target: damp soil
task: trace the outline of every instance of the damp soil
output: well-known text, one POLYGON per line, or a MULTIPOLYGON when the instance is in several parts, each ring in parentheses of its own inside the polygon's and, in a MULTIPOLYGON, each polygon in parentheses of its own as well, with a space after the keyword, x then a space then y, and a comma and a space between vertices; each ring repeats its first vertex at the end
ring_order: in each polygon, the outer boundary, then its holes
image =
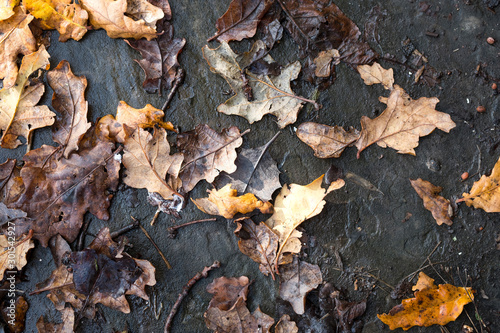
MULTIPOLYGON (((401 66, 381 63, 395 68, 395 79, 413 98, 436 96, 440 99, 437 109, 450 114, 457 125, 448 135, 438 130, 420 140, 415 156, 397 154, 394 150, 372 146, 356 158, 356 148, 347 149, 340 159, 322 160, 314 157, 312 151, 294 135, 295 126, 305 121, 359 127, 360 116, 376 117, 384 108, 377 98, 384 93, 382 88, 365 86, 357 73, 345 65, 337 66, 337 81, 318 96, 323 108, 317 112, 308 105, 301 111, 297 123, 284 129, 269 151, 281 170, 281 183, 307 184, 325 172, 332 163, 349 175, 344 188, 328 196, 322 213, 302 224, 307 236, 303 260, 320 265, 324 280, 342 289, 350 300, 367 300, 363 332, 388 332, 388 328, 377 319, 376 314, 386 312, 401 301, 390 298, 391 288, 424 265, 429 254, 433 266, 423 270, 438 282, 472 286, 476 291, 477 316, 474 304, 466 306, 467 314, 480 332, 477 314, 488 324, 491 332, 500 332, 499 216, 458 204, 452 226, 438 226, 410 185, 409 179, 421 178, 443 187, 442 195, 454 201, 484 174, 488 174, 500 155, 500 98, 491 88, 491 83, 500 79, 500 16, 487 8, 481 0, 413 1, 404 0, 358 1, 337 0, 335 4, 362 29, 372 7, 379 5, 388 14, 379 24, 380 43, 372 46, 382 54, 390 53, 400 59, 404 56, 403 41, 409 38, 413 44, 443 76, 440 83, 433 87, 415 83, 413 74, 401 66), (485 42, 489 35, 499 41, 493 46, 485 42), (472 177, 462 182, 462 172, 468 172, 472 177), (480 104, 487 110, 483 113, 475 111, 480 104)), ((208 332, 202 318, 211 296, 204 289, 215 277, 247 275, 252 281, 248 302, 251 312, 257 307, 277 319, 284 313, 292 314, 303 332, 331 332, 319 317, 294 315, 290 305, 280 299, 278 282, 262 275, 257 265, 238 250, 233 224, 223 219, 182 228, 175 239, 168 238, 167 226, 209 217, 189 203, 178 220, 162 213, 154 226, 148 225, 156 210, 146 202, 146 191, 127 188, 124 184, 114 197, 109 221, 102 221, 89 214, 84 218, 92 220, 86 243, 104 226, 116 230, 131 222, 130 215, 140 220, 173 266, 168 270, 162 259, 140 230, 127 233, 133 247, 128 251, 132 256, 149 260, 156 266, 157 285, 148 289, 150 302, 130 296, 131 314, 125 314, 103 307, 95 321, 82 320, 76 332, 162 332, 165 320, 183 285, 199 271, 217 259, 223 266, 211 272, 208 278, 197 283, 183 302, 173 324, 172 332, 208 332)), ((279 129, 271 115, 251 126, 244 118, 219 114, 215 108, 227 99, 228 84, 210 70, 200 51, 215 30, 215 20, 226 11, 230 0, 171 0, 176 35, 188 40, 179 60, 188 75, 166 113, 166 119, 187 131, 204 122, 216 130, 235 125, 241 130, 252 129, 244 138, 243 147, 257 147, 266 143, 279 129)), ((74 74, 86 76, 88 81, 87 97, 91 121, 115 111, 120 100, 140 109, 148 103, 161 108, 166 95, 149 95, 142 88, 143 72, 134 60, 140 56, 121 39, 113 40, 100 30, 89 32, 80 42, 57 43, 58 34, 54 32, 49 50, 52 69, 63 59, 69 60, 74 74)), ((49 249, 36 246, 24 271, 29 280, 17 287, 29 293, 55 269, 49 249)), ((57 322, 59 315, 45 294, 28 296, 27 332, 36 332, 35 323, 41 315, 57 322)), ((299 59, 298 47, 286 32, 284 38, 270 53, 282 65, 299 59)), ((52 143, 49 130, 38 130, 34 137, 34 148, 52 143)), ((307 97, 313 95, 315 87, 298 80, 292 86, 296 93, 307 97)), ((473 326, 465 313, 447 327, 450 332, 459 332, 464 324, 473 326)), ((204 196, 210 185, 202 181, 190 194, 194 199, 204 196)), ((307 305, 313 313, 317 305, 318 291, 308 296, 307 305)), ((8 151, 1 149, 0 156, 21 158, 24 150, 8 151)), ((440 332, 440 327, 414 328, 408 332, 440 332)), ((238 50, 249 49, 251 41, 234 44, 238 50)), ((48 86, 43 102, 49 106, 52 92, 48 86)))

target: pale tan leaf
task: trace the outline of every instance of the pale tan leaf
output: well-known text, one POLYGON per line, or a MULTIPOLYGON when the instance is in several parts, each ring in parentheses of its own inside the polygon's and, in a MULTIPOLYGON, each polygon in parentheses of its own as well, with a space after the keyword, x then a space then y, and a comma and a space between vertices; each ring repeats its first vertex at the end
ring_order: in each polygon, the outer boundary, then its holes
POLYGON ((19 0, 5 0, 0 3, 0 21, 6 20, 15 14, 14 8, 19 2, 19 0))
POLYGON ((284 314, 280 319, 276 326, 275 331, 275 333, 298 333, 298 328, 295 322, 291 320, 289 315, 284 314))
POLYGON ((392 89, 394 84, 393 69, 391 68, 387 70, 385 69, 379 64, 375 62, 373 65, 361 65, 357 67, 358 72, 366 85, 381 84, 383 85, 385 89, 392 89))
POLYGON ((340 126, 333 126, 333 127, 321 124, 311 122, 301 123, 296 132, 297 137, 312 148, 315 153, 314 155, 319 158, 329 158, 334 157, 338 159, 346 147, 354 144, 359 137, 359 131, 353 128, 351 128, 347 131, 340 126))
POLYGON ((34 242, 31 240, 32 236, 32 232, 27 235, 23 235, 12 244, 6 235, 0 235, 0 249, 3 249, 0 253, 0 279, 4 279, 3 278, 5 271, 20 270, 27 264, 27 253, 30 249, 35 247, 34 242), (14 257, 11 256, 11 251, 8 250, 12 247, 16 248, 13 252, 14 257))

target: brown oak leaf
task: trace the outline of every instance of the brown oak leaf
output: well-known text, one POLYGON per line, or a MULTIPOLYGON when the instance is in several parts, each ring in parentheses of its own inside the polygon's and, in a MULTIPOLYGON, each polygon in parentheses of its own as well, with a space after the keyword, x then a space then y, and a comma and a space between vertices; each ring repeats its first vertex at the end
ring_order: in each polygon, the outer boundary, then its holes
POLYGON ((280 319, 277 324, 275 328, 275 333, 299 333, 298 328, 295 322, 291 320, 289 315, 284 314, 280 319))
POLYGON ((411 184, 419 196, 424 202, 424 207, 429 210, 432 214, 438 225, 442 225, 443 223, 447 225, 452 225, 453 223, 452 219, 453 211, 451 206, 450 201, 441 196, 437 195, 442 191, 442 188, 434 185, 427 181, 423 180, 419 178, 420 179, 412 180, 410 179, 411 184))
POLYGON ((472 206, 490 213, 495 212, 500 212, 500 158, 499 158, 489 176, 484 175, 477 181, 473 185, 469 193, 462 193, 463 198, 457 201, 458 202, 465 201, 468 207, 472 206))
POLYGON ((367 65, 360 65, 357 69, 361 77, 366 85, 381 84, 383 85, 385 89, 393 89, 394 83, 393 71, 392 67, 387 70, 383 68, 380 64, 375 63, 371 66, 367 65))
POLYGON ((4 36, 0 40, 0 79, 3 79, 3 88, 6 89, 11 88, 16 83, 16 79, 18 75, 17 58, 19 54, 26 55, 30 54, 36 51, 37 48, 35 39, 28 25, 33 20, 33 16, 29 14, 26 14, 25 8, 21 6, 16 6, 13 11, 13 15, 4 20, 0 20, 0 36, 4 36))
POLYGON ((250 282, 246 276, 242 276, 238 278, 231 278, 223 277, 217 278, 211 283, 206 288, 208 292, 214 295, 209 304, 209 308, 218 308, 222 310, 228 310, 233 307, 240 298, 244 301, 246 301, 250 282))
POLYGON ((31 239, 33 234, 31 231, 29 234, 17 238, 15 242, 11 243, 9 239, 6 235, 0 235, 0 249, 3 249, 0 253, 0 279, 3 279, 5 271, 11 271, 15 269, 20 270, 27 264, 27 253, 30 249, 35 247, 34 243, 31 239), (11 247, 15 248, 15 251, 10 251, 11 247), (11 256, 12 252, 13 252, 14 257, 11 256))
POLYGON ((78 145, 81 139, 91 126, 91 123, 87 121, 88 104, 84 95, 87 85, 87 81, 84 76, 78 77, 74 75, 68 62, 63 59, 56 68, 50 71, 47 75, 48 82, 54 92, 52 99, 52 106, 60 114, 56 116, 56 120, 52 129, 52 139, 63 147, 64 158, 68 158, 71 153, 78 150, 78 145))
POLYGON ((249 130, 241 133, 237 127, 232 127, 225 129, 219 134, 207 125, 198 125, 195 130, 179 134, 177 140, 177 146, 179 150, 184 156, 184 160, 179 175, 182 182, 183 189, 186 193, 191 191, 198 182, 204 179, 211 184, 221 171, 229 173, 236 171, 236 166, 234 162, 236 158, 236 148, 243 144, 242 135, 246 134, 249 130))
POLYGON ((0 202, 8 205, 16 201, 21 194, 24 190, 24 186, 20 173, 21 168, 16 165, 16 159, 8 159, 7 161, 0 165, 0 202))

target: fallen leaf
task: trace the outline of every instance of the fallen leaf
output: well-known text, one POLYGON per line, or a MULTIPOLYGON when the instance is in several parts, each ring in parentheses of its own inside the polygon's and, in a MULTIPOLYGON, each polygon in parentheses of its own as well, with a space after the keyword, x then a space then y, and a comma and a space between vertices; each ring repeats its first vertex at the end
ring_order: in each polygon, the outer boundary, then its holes
POLYGON ((256 224, 250 219, 245 219, 241 220, 236 220, 237 227, 234 232, 236 236, 240 238, 238 242, 238 246, 241 252, 246 255, 259 264, 259 270, 266 276, 270 273, 274 281, 275 268, 274 264, 276 260, 276 256, 278 248, 279 238, 265 223, 256 224))
POLYGON ((29 306, 27 302, 23 296, 18 296, 15 300, 12 298, 9 299, 9 302, 5 301, 1 310, 3 319, 6 324, 7 322, 8 332, 13 333, 20 333, 24 332, 25 328, 26 313, 28 310, 29 306), (13 313, 10 307, 12 305, 15 307, 13 313))
POLYGON ((177 146, 179 150, 184 156, 184 160, 178 177, 182 180, 183 188, 186 193, 191 191, 198 182, 204 179, 211 184, 221 171, 229 173, 236 171, 236 166, 234 162, 236 158, 236 148, 240 146, 243 142, 242 137, 248 130, 240 134, 239 128, 233 126, 227 129, 223 129, 220 134, 213 130, 207 125, 198 125, 195 130, 179 134, 177 138, 177 146))
MULTIPOLYGON (((3 89, 7 89, 13 87, 16 82, 18 74, 17 59, 19 54, 26 55, 35 52, 37 48, 36 41, 28 25, 33 19, 33 15, 27 14, 23 6, 18 6, 13 9, 12 15, 4 20, 0 19, 0 36, 4 36, 0 40, 0 79, 3 79, 3 89)), ((12 2, 8 1, 7 8, 0 8, 0 14, 8 15, 10 14, 12 2)))
POLYGON ((134 38, 136 39, 145 38, 150 41, 158 36, 155 29, 156 22, 164 17, 162 9, 152 5, 145 0, 134 0, 129 2, 126 0, 81 0, 80 3, 84 9, 88 11, 90 23, 96 29, 103 28, 111 38, 134 38))
POLYGON ((380 64, 376 63, 370 66, 368 65, 362 65, 357 67, 358 72, 366 85, 381 84, 383 85, 385 89, 393 89, 394 83, 393 73, 393 69, 391 68, 387 70, 383 68, 380 64))
POLYGON ((303 222, 319 214, 322 210, 326 202, 323 200, 326 195, 332 191, 339 189, 344 185, 344 181, 339 179, 331 183, 327 189, 323 189, 321 186, 324 175, 318 178, 309 184, 304 186, 296 184, 285 185, 275 200, 274 209, 274 214, 265 222, 279 237, 280 244, 277 259, 278 259, 282 253, 299 253, 301 248, 301 243, 299 239, 302 234, 295 229, 303 222))
POLYGON ((256 34, 257 27, 261 19, 271 7, 274 1, 272 0, 232 0, 227 10, 216 22, 217 33, 207 41, 209 41, 217 39, 219 42, 240 41, 243 39, 252 37, 256 34))
POLYGON ((0 5, 0 21, 6 20, 15 14, 14 9, 19 3, 19 0, 5 0, 7 1, 3 1, 0 5))
POLYGON ((5 235, 0 235, 0 248, 3 249, 0 253, 0 279, 3 279, 5 271, 21 270, 27 263, 27 253, 30 249, 35 247, 34 242, 31 240, 32 236, 32 232, 27 235, 22 235, 21 237, 17 238, 15 242, 10 242, 8 237, 5 235), (8 250, 12 247, 15 248, 14 257, 11 256, 11 252, 8 250))
POLYGON ((37 330, 38 328, 38 333, 74 333, 74 323, 75 319, 74 314, 74 310, 69 307, 67 307, 62 310, 61 318, 62 322, 60 324, 56 324, 45 322, 44 318, 43 316, 39 318, 36 324, 37 330))
POLYGON ((289 315, 284 314, 280 319, 275 328, 275 333, 299 333, 298 328, 295 322, 291 320, 289 315))
POLYGON ((339 332, 342 333, 348 333, 353 332, 352 327, 353 329, 354 320, 364 314, 366 307, 366 300, 358 302, 350 302, 342 300, 335 298, 335 307, 334 316, 337 320, 341 329, 339 332))
POLYGON ((211 215, 219 215, 231 220, 237 213, 246 214, 258 209, 263 214, 272 214, 272 204, 258 200, 251 192, 237 197, 237 190, 231 188, 231 184, 228 184, 219 190, 214 189, 206 191, 209 193, 208 198, 192 199, 193 203, 202 211, 211 215))
POLYGON ((15 225, 17 219, 22 219, 26 217, 28 215, 24 211, 16 209, 11 209, 6 206, 3 202, 0 202, 0 226, 2 226, 7 225, 7 229, 10 226, 15 225))
MULTIPOLYGON (((364 116, 360 119, 362 128, 360 137, 356 143, 358 150, 358 158, 360 157, 360 153, 369 146, 376 143, 383 148, 390 147, 399 151, 399 153, 415 155, 414 148, 418 146, 419 141, 419 137, 429 135, 435 128, 439 128, 447 133, 457 125, 451 120, 450 115, 442 112, 436 111, 435 107, 439 100, 435 97, 430 98, 422 97, 417 100, 413 100, 400 86, 394 85, 390 90, 390 94, 388 98, 380 96, 379 100, 388 106, 381 115, 374 119, 364 116)), ((388 80, 386 76, 380 83, 384 84, 388 84, 388 80)), ((376 64, 372 66, 379 68, 376 64)))
POLYGON ((67 240, 71 242, 75 240, 82 224, 84 214, 88 211, 100 219, 109 219, 108 209, 112 196, 109 192, 116 191, 118 184, 120 162, 115 159, 116 152, 113 152, 114 143, 108 142, 98 142, 93 146, 81 148, 67 159, 63 158, 59 159, 53 158, 57 148, 45 145, 26 154, 23 159, 26 163, 21 170, 21 175, 26 190, 12 207, 24 210, 32 220, 29 225, 34 231, 34 237, 40 241, 42 246, 46 247, 50 238, 55 235, 60 234, 67 240))
POLYGON ((433 288, 437 288, 437 287, 434 282, 435 280, 431 278, 424 273, 420 271, 419 276, 419 277, 416 284, 411 287, 412 291, 421 291, 425 289, 433 288))
POLYGON ((19 146, 22 143, 18 140, 18 136, 22 136, 26 138, 29 144, 31 134, 35 129, 51 125, 54 121, 55 114, 49 110, 48 106, 36 106, 44 91, 44 84, 40 83, 33 86, 26 86, 28 82, 28 78, 32 73, 41 68, 49 69, 49 55, 42 44, 39 50, 24 57, 14 86, 10 88, 3 88, 0 92, 0 129, 4 132, 1 141, 1 147, 13 149, 19 146))
POLYGON ((480 208, 489 213, 496 212, 500 212, 500 157, 492 170, 490 176, 483 175, 479 180, 474 183, 469 193, 462 193, 463 198, 457 201, 459 202, 464 200, 468 207, 473 206, 478 209, 480 208))
POLYGON ((242 148, 237 157, 235 163, 237 167, 236 171, 230 174, 224 172, 219 175, 215 182, 216 186, 220 187, 230 183, 240 193, 245 193, 249 192, 254 194, 261 199, 266 201, 271 200, 273 192, 282 186, 279 181, 279 176, 280 172, 268 151, 268 149, 271 144, 279 134, 278 132, 267 144, 257 148, 242 148))
POLYGON ((88 104, 84 95, 87 85, 87 81, 84 76, 78 77, 74 75, 68 62, 63 59, 56 68, 50 71, 47 75, 48 82, 54 92, 52 99, 52 106, 60 114, 56 116, 56 120, 52 129, 52 139, 63 147, 64 158, 68 158, 71 153, 78 150, 78 145, 81 139, 91 126, 91 123, 87 121, 88 104))
MULTIPOLYGON (((226 80, 236 95, 232 97, 224 103, 218 106, 217 111, 230 115, 238 115, 244 117, 251 123, 261 120, 265 114, 274 114, 278 119, 278 124, 281 129, 296 121, 298 113, 304 102, 310 102, 319 107, 315 102, 295 95, 290 86, 290 81, 295 80, 300 72, 301 64, 297 61, 282 68, 280 75, 272 77, 265 75, 255 75, 247 71, 243 73, 242 68, 239 63, 239 56, 235 54, 226 42, 222 42, 220 46, 215 49, 210 49, 207 45, 203 49, 203 55, 210 66, 211 71, 220 75, 226 80), (248 101, 245 87, 250 86, 253 96, 253 101, 248 101), (247 82, 242 79, 242 73, 248 77, 247 82)), ((269 63, 275 62, 267 55, 263 60, 269 63)))
POLYGON ((48 30, 55 29, 60 33, 59 41, 64 42, 71 38, 77 41, 83 37, 87 31, 86 25, 88 18, 88 14, 79 4, 75 3, 71 0, 23 0, 23 4, 29 12, 41 22, 41 27, 48 30))
POLYGON ((442 225, 443 223, 447 225, 451 225, 454 223, 451 219, 453 215, 453 211, 451 206, 450 201, 441 196, 437 195, 442 191, 442 188, 434 185, 427 181, 423 180, 419 178, 420 179, 414 180, 410 180, 412 186, 415 190, 419 196, 424 202, 424 207, 431 212, 438 225, 442 225))
POLYGON ((414 292, 415 298, 404 299, 401 304, 396 306, 387 314, 377 315, 380 320, 389 326, 391 330, 398 328, 406 330, 414 326, 423 326, 427 327, 433 325, 445 325, 452 321, 456 320, 461 313, 465 305, 473 301, 474 297, 472 288, 457 287, 450 284, 442 284, 438 286, 428 282, 429 279, 422 271, 419 275, 419 280, 424 279, 425 283, 420 283, 420 286, 425 285, 429 287, 414 292))
MULTIPOLYGON (((339 59, 341 54, 335 49, 329 49, 331 50, 321 51, 318 55, 313 61, 315 65, 315 75, 318 77, 323 77, 323 78, 331 76, 331 65, 334 58, 339 59)), ((336 65, 340 62, 335 60, 334 65, 336 65)))
POLYGON ((206 291, 214 295, 209 304, 209 308, 218 308, 222 310, 229 310, 236 304, 239 299, 246 301, 250 282, 246 276, 242 276, 238 278, 233 277, 233 278, 222 277, 214 279, 212 283, 207 286, 206 291))
POLYGON ((299 315, 304 314, 306 297, 308 292, 317 288, 319 284, 323 282, 322 275, 319 266, 307 263, 308 262, 301 261, 295 256, 292 263, 280 266, 280 297, 289 302, 292 306, 294 311, 299 315))
POLYGON ((20 173, 21 168, 16 166, 16 159, 7 159, 7 161, 0 165, 0 202, 8 205, 16 201, 20 195, 24 192, 24 186, 20 173))
POLYGON ((314 151, 314 155, 319 158, 330 158, 334 157, 337 158, 341 155, 345 148, 354 144, 359 139, 359 131, 351 127, 348 131, 344 130, 341 126, 333 126, 333 127, 321 124, 311 122, 307 122, 301 124, 297 129, 296 134, 299 139, 311 147, 314 151))

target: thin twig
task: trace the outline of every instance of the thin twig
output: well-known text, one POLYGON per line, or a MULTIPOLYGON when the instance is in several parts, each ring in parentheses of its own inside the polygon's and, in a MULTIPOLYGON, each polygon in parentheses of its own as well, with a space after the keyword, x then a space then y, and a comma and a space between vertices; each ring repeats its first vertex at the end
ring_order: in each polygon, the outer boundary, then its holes
MULTIPOLYGON (((442 242, 440 240, 422 263, 419 267, 418 270, 411 274, 411 278, 408 279, 408 281, 411 281, 415 276, 415 274, 419 272, 425 264, 430 258, 437 249, 442 242)), ((429 260, 429 262, 432 267, 432 262, 431 264, 429 260)))
POLYGON ((211 218, 207 219, 204 219, 192 221, 179 225, 174 226, 170 227, 167 229, 169 233, 174 238, 177 232, 177 229, 194 224, 204 222, 212 221, 216 221, 216 218, 211 218))
POLYGON ((153 226, 157 219, 161 211, 159 208, 158 208, 155 213, 150 223, 151 226, 153 226))
POLYGON ((175 93, 177 89, 183 81, 185 76, 185 72, 183 68, 179 68, 177 71, 172 87, 162 108, 163 111, 165 112, 175 93))
POLYGON ((165 324, 164 333, 169 333, 174 318, 179 308, 182 301, 187 295, 189 291, 194 285, 197 282, 203 278, 207 278, 208 272, 215 268, 220 268, 220 261, 216 261, 210 266, 206 266, 202 272, 198 272, 194 277, 190 279, 186 285, 182 289, 182 290, 173 306, 168 316, 165 324))
POLYGON ((133 222, 128 225, 127 225, 122 228, 111 233, 110 232, 110 236, 113 240, 114 239, 140 226, 138 220, 134 219, 133 218, 133 222))
MULTIPOLYGON (((138 225, 139 227, 155 248, 162 258, 166 265, 168 269, 172 269, 172 267, 162 252, 151 237, 141 224, 140 225, 140 221, 138 225)), ((139 221, 132 216, 130 217, 135 221, 139 221)))

